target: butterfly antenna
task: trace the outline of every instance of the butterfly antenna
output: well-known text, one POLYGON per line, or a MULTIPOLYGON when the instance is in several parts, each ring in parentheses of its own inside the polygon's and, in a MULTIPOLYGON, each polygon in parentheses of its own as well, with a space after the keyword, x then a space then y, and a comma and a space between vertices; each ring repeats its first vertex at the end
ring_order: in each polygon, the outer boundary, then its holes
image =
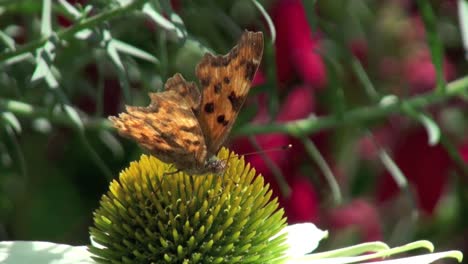
POLYGON ((271 149, 262 150, 241 154, 239 155, 246 156, 260 154, 277 151, 282 151, 287 150, 292 148, 292 144, 290 144, 286 145, 277 147, 269 148, 271 149))

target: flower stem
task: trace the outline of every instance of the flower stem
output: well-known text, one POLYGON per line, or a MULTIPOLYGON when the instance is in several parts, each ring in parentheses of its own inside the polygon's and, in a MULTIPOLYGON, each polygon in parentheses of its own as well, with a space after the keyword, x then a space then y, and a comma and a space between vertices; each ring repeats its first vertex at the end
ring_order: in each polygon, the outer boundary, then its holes
MULTIPOLYGON (((91 28, 103 22, 111 19, 118 16, 137 8, 147 0, 136 0, 131 3, 99 14, 95 16, 84 19, 76 23, 72 26, 68 28, 64 29, 60 31, 55 35, 58 39, 62 40, 66 40, 71 38, 78 32, 84 29, 91 28)), ((16 49, 0 54, 0 62, 19 55, 28 53, 34 51, 44 45, 49 39, 48 35, 35 41, 29 43, 16 49)))
MULTIPOLYGON (((64 112, 54 112, 48 109, 44 108, 36 107, 26 103, 14 100, 0 98, 0 111, 11 112, 17 116, 27 118, 37 118, 42 117, 53 123, 67 126, 72 127, 76 126, 75 122, 64 112)), ((113 127, 108 120, 103 118, 91 118, 80 116, 86 129, 94 130, 92 129, 105 129, 109 130, 113 127)))
POLYGON ((393 114, 398 113, 404 113, 404 107, 419 108, 423 108, 428 106, 446 101, 451 98, 468 92, 468 76, 447 84, 448 85, 445 93, 441 93, 435 90, 431 92, 411 97, 407 99, 403 99, 397 102, 384 105, 378 104, 371 106, 366 106, 347 111, 340 117, 334 116, 314 117, 310 117, 303 119, 285 123, 276 123, 256 125, 254 124, 247 125, 236 131, 236 135, 251 135, 278 132, 285 133, 299 137, 334 127, 351 124, 361 123, 367 121, 373 120, 393 114))
MULTIPOLYGON (((345 112, 342 117, 328 116, 312 118, 308 118, 281 124, 276 123, 259 125, 251 124, 245 126, 236 131, 236 136, 247 135, 263 134, 277 132, 286 133, 297 137, 301 137, 307 135, 323 130, 348 124, 360 123, 381 118, 396 113, 404 113, 404 106, 408 106, 414 108, 423 108, 434 104, 443 102, 455 96, 461 96, 468 91, 468 76, 452 82, 448 85, 445 93, 440 93, 436 91, 408 98, 392 104, 361 107, 345 112)), ((50 121, 54 123, 70 126, 75 126, 70 119, 65 113, 53 113, 45 108, 36 107, 26 103, 14 100, 0 98, 0 109, 3 111, 9 111, 18 116, 29 118, 45 117, 50 121)), ((86 129, 105 129, 109 130, 113 127, 108 120, 104 118, 89 118, 81 116, 86 129)))

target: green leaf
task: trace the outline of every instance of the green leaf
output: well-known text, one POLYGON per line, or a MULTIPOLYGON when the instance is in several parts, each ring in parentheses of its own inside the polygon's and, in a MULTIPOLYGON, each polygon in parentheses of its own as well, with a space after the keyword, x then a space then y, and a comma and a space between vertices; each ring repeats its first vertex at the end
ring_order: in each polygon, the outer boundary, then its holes
POLYGON ((119 55, 115 46, 112 41, 109 41, 106 48, 107 53, 119 71, 124 72, 125 72, 125 69, 119 55))
POLYGON ((84 29, 82 30, 81 30, 75 33, 75 38, 82 40, 88 39, 93 33, 94 32, 90 29, 84 29))
POLYGON ((426 128, 428 135, 428 144, 432 146, 436 145, 440 141, 441 135, 441 131, 439 127, 436 122, 427 115, 426 115, 421 111, 417 111, 407 104, 403 104, 402 106, 402 110, 411 117, 416 120, 422 123, 425 128, 426 128))
POLYGON ((465 51, 465 58, 468 59, 468 2, 465 0, 458 0, 458 10, 460 26, 461 35, 463 44, 465 51))
POLYGON ((168 31, 175 31, 176 27, 173 23, 168 20, 154 9, 149 2, 144 4, 142 9, 143 13, 147 14, 155 23, 164 29, 168 31))
POLYGON ((2 119, 14 129, 16 133, 20 134, 22 130, 20 122, 18 120, 14 114, 10 112, 2 112, 1 115, 2 119))
POLYGON ((43 0, 42 10, 41 25, 41 35, 47 37, 51 35, 53 31, 52 32, 51 19, 51 7, 52 5, 51 0, 43 0))
POLYGON ((12 38, 2 31, 0 31, 0 40, 11 50, 15 50, 15 42, 13 38, 12 38))
POLYGON ((426 38, 430 49, 432 61, 436 70, 437 84, 437 91, 444 91, 446 85, 443 72, 443 48, 442 43, 438 35, 437 29, 436 18, 434 14, 431 6, 431 2, 426 0, 417 0, 421 12, 425 27, 426 33, 426 38))
POLYGON ((352 56, 351 57, 351 65, 354 72, 357 77, 363 86, 367 94, 371 99, 372 101, 376 101, 378 100, 380 96, 379 94, 372 83, 368 75, 363 67, 361 63, 356 57, 352 56))
POLYGON ((82 15, 76 8, 65 0, 58 0, 59 4, 67 11, 67 13, 71 15, 76 19, 80 18, 82 15))
POLYGON ((36 51, 36 67, 34 72, 31 78, 31 81, 35 81, 44 78, 50 88, 54 89, 58 87, 58 82, 54 76, 51 67, 48 65, 55 59, 54 49, 55 51, 55 46, 52 42, 48 41, 44 46, 36 51))
POLYGON ((272 43, 274 43, 276 39, 276 30, 273 22, 267 11, 264 8, 257 0, 252 0, 253 3, 260 12, 265 19, 270 30, 271 37, 272 41, 272 43))
POLYGON ((302 137, 301 140, 307 153, 316 163, 322 172, 327 181, 330 186, 330 188, 334 202, 338 205, 342 200, 342 194, 335 176, 334 176, 333 172, 320 152, 313 142, 307 137, 302 137))
POLYGON ((125 152, 119 140, 116 138, 114 134, 109 132, 110 131, 102 130, 99 133, 99 137, 100 139, 104 144, 112 153, 116 158, 120 158, 124 157, 125 152))
POLYGON ((104 30, 103 35, 103 41, 106 48, 107 53, 116 67, 117 69, 117 74, 119 78, 120 84, 121 85, 126 102, 130 103, 131 98, 130 97, 130 86, 127 80, 126 71, 116 47, 114 40, 108 30, 104 30))
POLYGON ((8 59, 0 63, 3 64, 8 65, 12 65, 23 61, 26 60, 30 60, 34 62, 34 56, 30 53, 23 53, 8 59))
POLYGON ((393 160, 384 149, 380 149, 379 156, 383 164, 388 171, 392 176, 397 184, 401 189, 406 189, 408 185, 408 183, 407 179, 396 163, 393 160))
POLYGON ((437 145, 439 143, 441 135, 441 131, 439 127, 435 121, 431 118, 423 113, 418 113, 417 118, 424 126, 426 128, 428 135, 429 141, 428 139, 428 144, 431 146, 437 145))
POLYGON ((73 122, 75 125, 75 127, 82 131, 84 130, 84 125, 79 115, 75 109, 71 106, 67 104, 64 104, 63 107, 64 110, 68 116, 73 122))
POLYGON ((117 50, 135 57, 151 62, 155 64, 159 64, 159 60, 155 57, 153 56, 149 53, 131 45, 116 39, 112 39, 110 45, 111 45, 117 50))

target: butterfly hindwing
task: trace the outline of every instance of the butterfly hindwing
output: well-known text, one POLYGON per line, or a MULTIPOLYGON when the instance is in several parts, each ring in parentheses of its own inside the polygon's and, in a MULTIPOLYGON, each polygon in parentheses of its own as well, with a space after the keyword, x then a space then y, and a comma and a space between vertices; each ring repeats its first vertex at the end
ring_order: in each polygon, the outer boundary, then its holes
POLYGON ((207 153, 205 141, 199 124, 193 112, 193 108, 199 104, 200 96, 198 91, 195 86, 191 86, 179 75, 177 75, 167 81, 166 86, 166 91, 158 93, 150 93, 151 102, 148 107, 140 107, 126 106, 126 113, 122 113, 117 117, 111 117, 109 118, 120 134, 136 141, 145 149, 162 161, 175 164, 177 168, 182 169, 200 166, 205 162, 207 153))

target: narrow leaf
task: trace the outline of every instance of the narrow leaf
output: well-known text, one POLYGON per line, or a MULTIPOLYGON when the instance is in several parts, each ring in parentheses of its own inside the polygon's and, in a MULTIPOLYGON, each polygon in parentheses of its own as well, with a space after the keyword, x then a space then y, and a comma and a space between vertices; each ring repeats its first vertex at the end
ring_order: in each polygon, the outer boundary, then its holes
POLYGON ((157 64, 159 64, 159 60, 155 57, 153 56, 149 53, 131 45, 116 39, 114 39, 110 41, 115 48, 115 49, 128 54, 135 57, 151 62, 157 64))
POLYGON ((407 179, 404 175, 403 173, 398 166, 392 159, 384 149, 380 149, 379 156, 383 164, 392 176, 397 184, 401 189, 405 188, 406 189, 408 185, 408 183, 407 179))
POLYGON ((3 112, 2 114, 1 112, 1 117, 14 129, 16 133, 20 134, 22 130, 20 122, 18 120, 14 114, 10 112, 3 112))
POLYGON ((433 10, 431 6, 431 2, 426 0, 417 0, 419 7, 424 22, 426 33, 426 37, 430 50, 431 54, 432 62, 436 70, 437 84, 437 90, 441 91, 445 90, 446 85, 443 73, 443 46, 437 31, 436 18, 434 14, 433 10))
POLYGON ((110 42, 107 47, 106 52, 107 50, 107 53, 116 66, 117 67, 119 68, 119 71, 124 72, 125 70, 122 62, 116 48, 115 47, 112 42, 110 42))
POLYGON ((67 115, 68 115, 75 125, 75 127, 82 131, 84 130, 84 125, 79 115, 75 109, 71 106, 67 104, 63 105, 63 108, 67 115))
POLYGON ((105 130, 101 130, 99 133, 99 137, 106 147, 111 151, 114 156, 119 158, 123 157, 125 152, 119 140, 115 137, 113 133, 109 133, 111 132, 105 130))
POLYGON ((354 72, 363 86, 367 94, 371 99, 372 101, 376 101, 378 100, 380 96, 379 94, 372 83, 368 75, 363 67, 361 63, 356 57, 352 56, 351 59, 351 65, 354 72))
POLYGON ((30 81, 35 81, 44 78, 50 88, 58 88, 58 82, 54 76, 52 72, 51 64, 55 57, 55 44, 50 41, 48 41, 44 46, 36 51, 36 68, 30 81))
POLYGON ((257 0, 252 0, 253 3, 260 12, 266 21, 270 31, 272 42, 273 43, 275 43, 276 37, 276 30, 273 22, 267 11, 264 8, 257 0))
POLYGON ((15 43, 14 39, 7 35, 7 34, 0 30, 0 40, 11 50, 15 50, 15 43))
POLYGON ((166 0, 161 0, 163 1, 160 1, 161 6, 166 14, 169 16, 170 20, 173 24, 175 26, 176 34, 179 39, 183 39, 187 38, 188 34, 184 23, 182 19, 178 14, 173 11, 170 1, 166 0))
POLYGON ((338 204, 342 201, 342 197, 340 189, 335 177, 331 169, 327 163, 325 159, 320 152, 313 142, 307 137, 303 137, 301 140, 307 153, 316 163, 322 172, 327 181, 330 186, 330 188, 334 202, 338 204))
POLYGON ((82 40, 88 39, 92 34, 94 32, 90 29, 83 29, 83 30, 76 32, 74 36, 75 36, 75 38, 82 40))
POLYGON ((426 130, 427 130, 428 136, 428 144, 432 146, 436 145, 440 141, 441 135, 441 131, 439 127, 435 121, 427 115, 426 115, 421 111, 417 111, 407 104, 403 104, 402 106, 402 110, 411 117, 416 120, 422 123, 426 130))
POLYGON ((1 64, 10 65, 12 65, 21 62, 25 60, 30 60, 34 62, 34 56, 30 53, 23 53, 21 54, 8 59, 5 61, 1 62, 1 64))
POLYGON ((51 17, 51 4, 52 6, 51 0, 43 0, 42 10, 41 25, 41 35, 47 37, 51 35, 52 34, 51 17))
POLYGON ((71 15, 76 19, 80 18, 82 15, 76 8, 65 0, 58 0, 59 4, 67 11, 67 13, 71 15))
POLYGON ((163 16, 154 10, 154 9, 149 2, 145 4, 144 4, 142 9, 143 13, 147 14, 154 22, 166 30, 170 31, 174 31, 177 27, 163 16))
POLYGON ((435 121, 431 118, 423 113, 418 113, 417 118, 424 126, 428 134, 428 139, 429 137, 428 144, 431 146, 437 145, 440 140, 441 132, 440 128, 439 127, 435 121))
POLYGON ((460 26, 461 35, 463 44, 465 51, 465 59, 468 60, 468 1, 464 0, 458 0, 458 10, 460 26))

